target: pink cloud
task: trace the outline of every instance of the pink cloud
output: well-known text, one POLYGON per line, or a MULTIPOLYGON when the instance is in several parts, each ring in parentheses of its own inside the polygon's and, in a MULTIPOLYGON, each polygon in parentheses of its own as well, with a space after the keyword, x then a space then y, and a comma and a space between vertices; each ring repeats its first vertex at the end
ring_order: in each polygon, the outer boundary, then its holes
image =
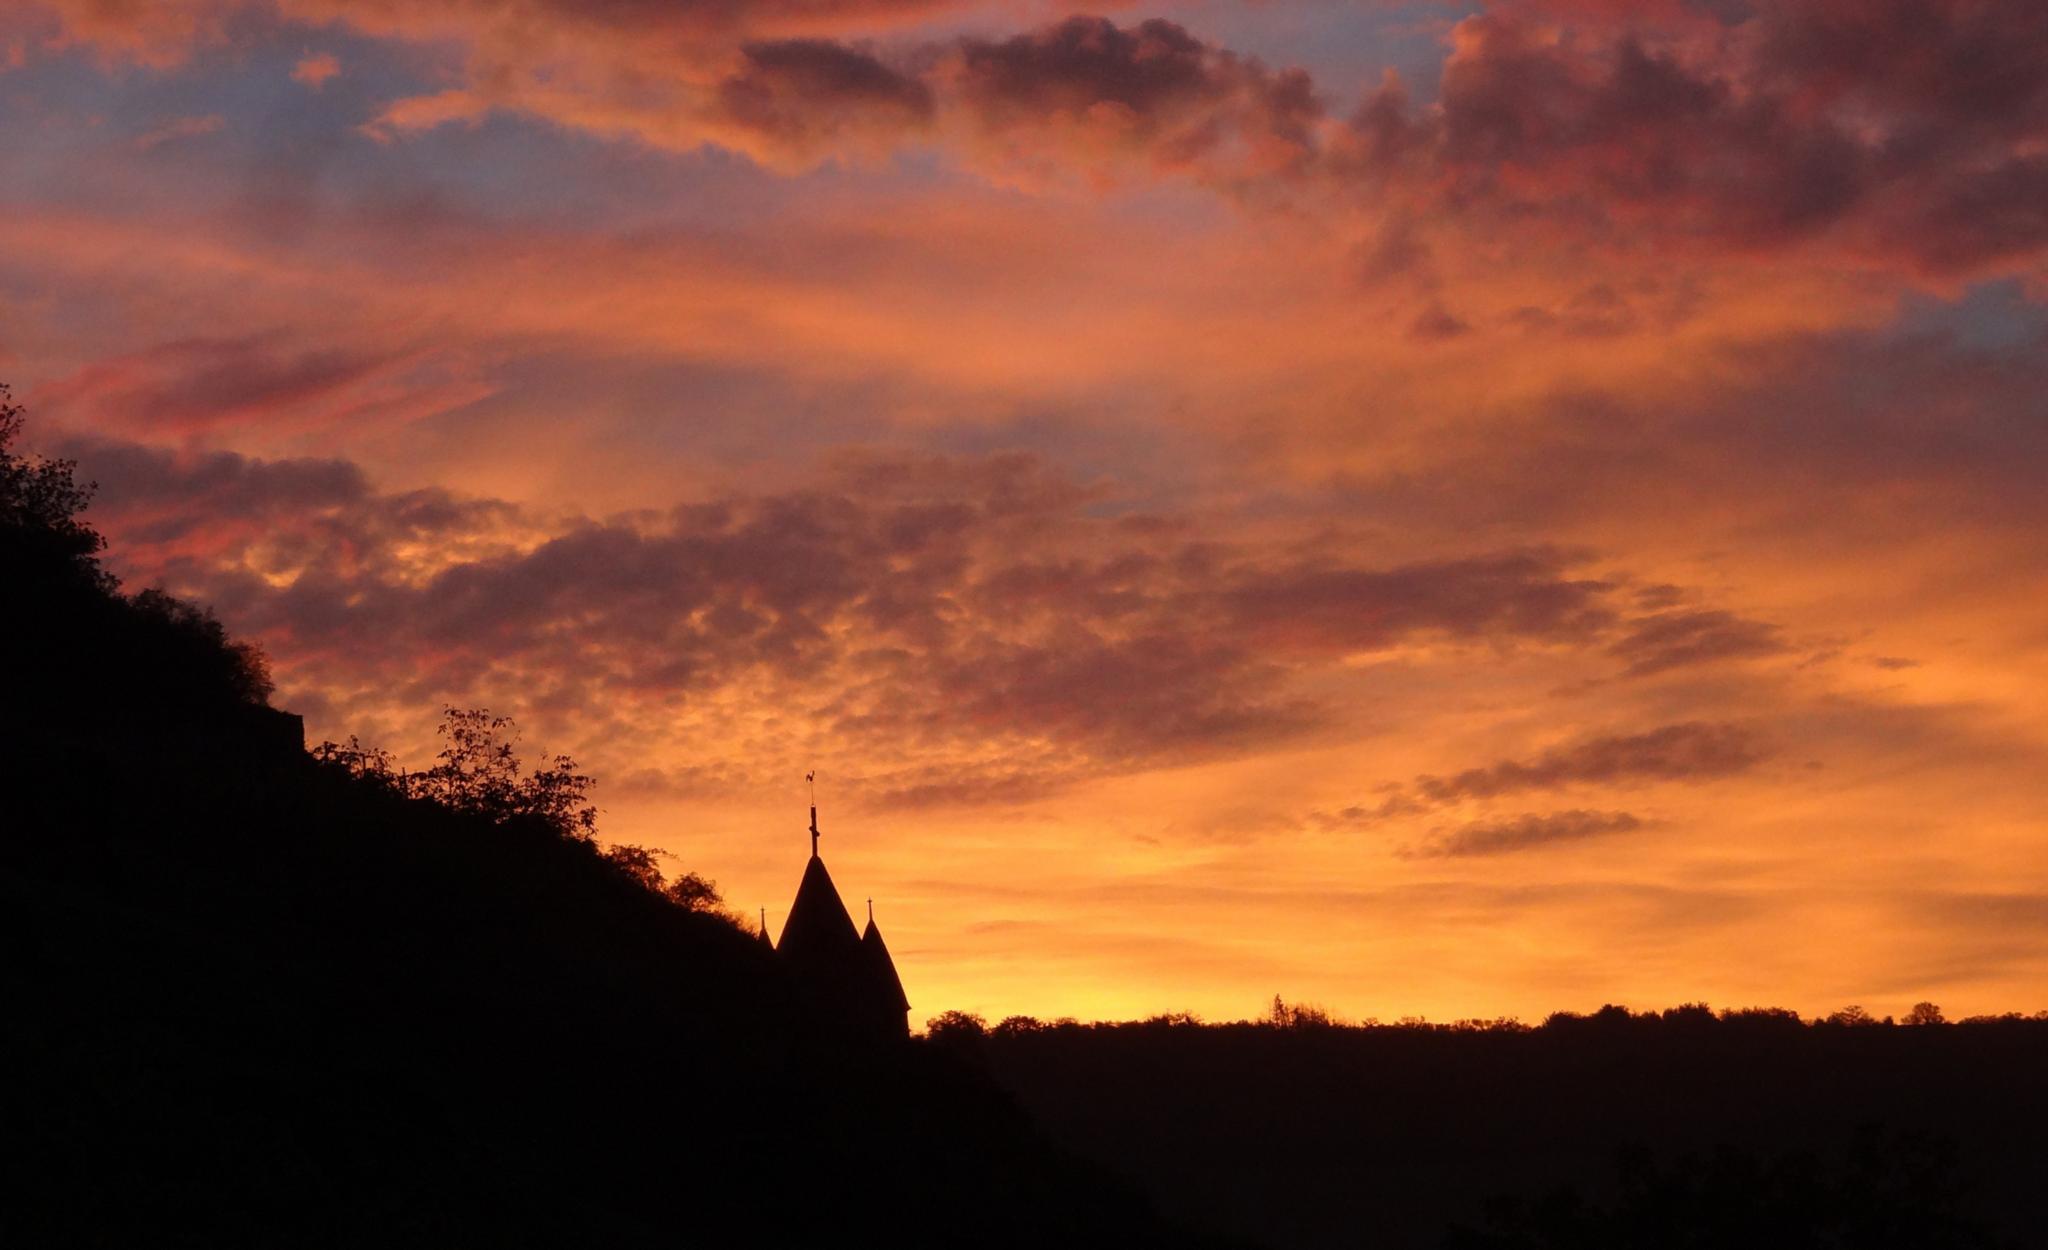
POLYGON ((342 70, 339 61, 331 52, 306 55, 296 63, 291 75, 293 79, 315 90, 319 89, 328 81, 338 76, 342 70))

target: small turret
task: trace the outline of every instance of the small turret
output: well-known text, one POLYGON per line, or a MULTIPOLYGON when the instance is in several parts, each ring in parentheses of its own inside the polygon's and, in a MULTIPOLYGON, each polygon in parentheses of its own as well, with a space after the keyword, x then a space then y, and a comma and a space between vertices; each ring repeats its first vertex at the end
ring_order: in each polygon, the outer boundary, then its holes
POLYGON ((890 954, 874 919, 873 900, 868 899, 868 923, 862 935, 861 945, 878 1017, 889 1032, 907 1036, 909 1031, 908 1016, 910 1005, 890 954))

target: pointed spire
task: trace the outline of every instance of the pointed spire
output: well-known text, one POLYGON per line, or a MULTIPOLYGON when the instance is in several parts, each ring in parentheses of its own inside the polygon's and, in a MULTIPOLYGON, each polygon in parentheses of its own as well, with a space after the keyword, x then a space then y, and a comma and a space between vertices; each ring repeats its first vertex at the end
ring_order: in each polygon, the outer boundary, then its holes
MULTIPOLYGON (((862 952, 866 961, 869 980, 881 1003, 887 1004, 892 1014, 897 1011, 907 1012, 910 1005, 885 942, 873 917, 873 902, 870 898, 868 923, 861 939, 862 952)), ((907 1034, 907 1018, 900 1024, 907 1034)))
POLYGON ((761 944, 773 950, 773 943, 766 926, 765 915, 765 906, 760 911, 760 927, 758 935, 761 944))

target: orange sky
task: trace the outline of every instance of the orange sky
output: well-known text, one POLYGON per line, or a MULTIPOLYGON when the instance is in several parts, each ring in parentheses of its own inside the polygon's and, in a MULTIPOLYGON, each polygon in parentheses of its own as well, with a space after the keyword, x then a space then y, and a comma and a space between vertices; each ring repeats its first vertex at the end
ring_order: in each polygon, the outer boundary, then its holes
POLYGON ((1472 5, 1202 0, 1108 11, 926 0, 187 2, 11 5, 0 27, 0 372, 28 402, 41 448, 80 459, 123 576, 200 598, 265 648, 313 740, 357 734, 423 761, 442 704, 489 705, 599 775, 604 838, 660 846, 777 928, 802 868, 805 770, 819 771, 825 855, 853 907, 872 894, 915 1009, 1103 1017, 1257 1014, 1276 992, 1354 1017, 1522 1015, 1624 1002, 1983 1012, 2048 1008, 2048 363, 2048 14, 2027 0, 1518 0, 1472 5))

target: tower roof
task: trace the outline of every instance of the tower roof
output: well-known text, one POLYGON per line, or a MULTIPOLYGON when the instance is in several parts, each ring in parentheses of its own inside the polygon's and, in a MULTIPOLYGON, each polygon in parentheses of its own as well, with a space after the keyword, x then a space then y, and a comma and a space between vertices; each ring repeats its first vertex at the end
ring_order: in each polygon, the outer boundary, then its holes
POLYGON ((777 946, 779 952, 804 962, 827 963, 849 961, 858 951, 860 939, 849 914, 821 859, 814 854, 809 860, 777 946))
POLYGON ((819 834, 814 805, 811 820, 812 852, 775 949, 778 959, 812 1001, 843 1021, 855 1037, 896 1038, 907 1036, 909 1005, 891 957, 873 921, 871 900, 865 937, 859 933, 816 848, 819 834))
POLYGON ((861 946, 869 968, 869 975, 878 992, 888 998, 892 1007, 907 1012, 910 1005, 888 949, 873 918, 871 907, 869 919, 861 938, 861 946))

